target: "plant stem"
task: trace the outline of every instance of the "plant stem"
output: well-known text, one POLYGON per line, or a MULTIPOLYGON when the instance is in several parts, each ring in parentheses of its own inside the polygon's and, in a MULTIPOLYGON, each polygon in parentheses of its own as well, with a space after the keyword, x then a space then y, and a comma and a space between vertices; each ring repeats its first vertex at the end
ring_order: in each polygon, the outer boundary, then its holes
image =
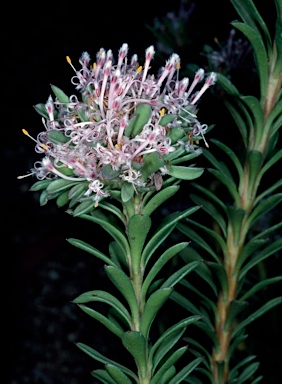
MULTIPOLYGON (((248 233, 250 229, 247 220, 253 210, 258 188, 259 182, 257 182, 257 178, 260 168, 254 178, 254 182, 250 186, 250 168, 247 155, 243 175, 238 190, 240 197, 240 206, 235 207, 245 211, 245 216, 241 223, 239 236, 235 237, 231 220, 228 221, 228 228, 227 235, 225 240, 227 245, 227 253, 224 257, 223 266, 225 269, 228 281, 228 299, 224 300, 223 294, 220 292, 217 303, 218 315, 215 325, 216 335, 219 345, 212 355, 212 373, 214 380, 214 384, 223 384, 228 382, 229 378, 229 361, 227 361, 228 352, 232 335, 235 325, 226 326, 226 321, 231 302, 236 299, 236 292, 238 283, 239 273, 238 267, 236 267, 248 233), (220 375, 219 370, 218 363, 224 361, 224 366, 223 375, 220 375)), ((269 81, 266 98, 262 108, 264 116, 264 123, 266 128, 268 118, 278 101, 278 97, 282 82, 282 74, 276 76, 272 71, 273 66, 270 59, 270 66, 269 81)), ((263 135, 259 143, 258 147, 251 146, 248 151, 255 150, 261 152, 264 159, 266 156, 268 143, 271 136, 271 124, 268 129, 264 129, 263 135)), ((250 143, 254 141, 250 138, 250 143)))

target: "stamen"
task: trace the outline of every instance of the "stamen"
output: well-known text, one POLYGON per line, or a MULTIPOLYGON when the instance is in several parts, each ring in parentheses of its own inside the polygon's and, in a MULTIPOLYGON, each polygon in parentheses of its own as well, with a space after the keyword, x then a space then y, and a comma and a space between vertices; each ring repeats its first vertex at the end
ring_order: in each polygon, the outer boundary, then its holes
POLYGON ((32 140, 38 144, 45 150, 46 150, 48 149, 46 145, 44 144, 39 144, 37 140, 32 137, 28 132, 27 130, 23 129, 22 128, 22 132, 27 136, 32 139, 32 140))
POLYGON ((68 63, 73 69, 76 73, 76 70, 72 64, 71 60, 69 56, 66 56, 66 59, 68 63))

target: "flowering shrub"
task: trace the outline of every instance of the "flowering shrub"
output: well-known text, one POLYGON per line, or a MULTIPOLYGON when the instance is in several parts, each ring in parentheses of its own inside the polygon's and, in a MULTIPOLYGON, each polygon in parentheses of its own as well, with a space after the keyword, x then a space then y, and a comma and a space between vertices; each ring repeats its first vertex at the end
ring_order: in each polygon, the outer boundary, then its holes
POLYGON ((136 54, 128 61, 128 44, 123 44, 119 51, 117 63, 115 65, 112 50, 99 49, 94 65, 90 65, 89 53, 84 52, 79 61, 82 69, 76 70, 67 56, 67 59, 76 74, 70 79, 82 96, 73 95, 69 97, 56 86, 51 86, 56 98, 49 97, 46 104, 39 104, 34 107, 42 115, 45 130, 37 136, 35 151, 44 155, 43 159, 35 163, 32 173, 40 180, 47 179, 44 183, 38 183, 33 186, 33 191, 47 187, 47 192, 42 198, 42 203, 53 197, 58 192, 64 191, 59 198, 58 204, 62 205, 70 202, 71 207, 79 203, 74 213, 75 215, 87 212, 102 199, 110 195, 117 190, 121 190, 123 202, 129 200, 135 192, 143 192, 154 188, 158 190, 162 187, 163 176, 167 175, 183 179, 189 179, 199 176, 203 170, 192 166, 186 168, 175 165, 201 154, 201 149, 194 143, 205 136, 208 126, 197 121, 197 102, 208 87, 215 83, 215 72, 209 75, 200 89, 195 92, 195 87, 204 79, 204 70, 198 70, 192 83, 186 77, 179 80, 180 57, 173 53, 157 76, 149 74, 150 64, 155 52, 152 45, 146 51, 144 67, 139 66, 136 54))

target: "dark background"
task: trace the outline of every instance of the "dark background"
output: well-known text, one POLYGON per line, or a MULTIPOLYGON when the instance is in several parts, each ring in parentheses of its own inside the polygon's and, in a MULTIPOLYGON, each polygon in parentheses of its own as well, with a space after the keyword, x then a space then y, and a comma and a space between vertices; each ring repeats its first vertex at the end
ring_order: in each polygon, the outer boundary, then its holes
MULTIPOLYGON (((93 346, 106 355, 119 361, 121 352, 116 348, 116 342, 102 326, 82 313, 71 301, 82 292, 95 289, 108 289, 103 273, 103 265, 90 256, 70 246, 66 240, 69 236, 79 238, 107 250, 108 238, 96 227, 70 217, 51 202, 41 208, 38 202, 38 194, 27 191, 36 179, 28 178, 17 181, 17 176, 26 174, 38 158, 34 150, 34 143, 21 133, 23 128, 35 137, 42 129, 41 117, 33 110, 33 105, 46 102, 50 92, 50 84, 57 85, 70 95, 74 90, 70 82, 73 71, 64 58, 70 56, 75 66, 83 51, 88 51, 93 60, 99 48, 112 49, 116 58, 118 50, 125 41, 129 44, 129 55, 137 53, 142 64, 145 48, 157 42, 145 24, 153 25, 154 18, 163 16, 169 11, 177 10, 179 2, 148 1, 136 2, 58 2, 54 3, 8 4, 2 16, 7 23, 2 25, 2 60, 4 67, 2 74, 2 112, 1 158, 2 172, 1 184, 2 278, 2 317, 4 321, 2 351, 4 358, 4 383, 15 384, 80 384, 95 383, 89 372, 101 366, 78 349, 74 343, 80 341, 93 346)), ((230 29, 229 23, 238 17, 229 1, 198 0, 194 2, 195 7, 188 26, 191 36, 189 48, 181 48, 179 53, 184 65, 190 62, 199 64, 205 60, 200 54, 204 43, 213 44, 214 37, 226 39, 230 29)), ((267 315, 263 320, 258 320, 250 331, 255 351, 261 364, 260 373, 265 375, 264 383, 279 383, 281 378, 281 368, 278 363, 281 356, 281 332, 275 316, 267 315)), ((221 129, 229 129, 223 125, 224 113, 216 109, 217 105, 208 95, 203 107, 206 112, 205 121, 209 124, 215 123, 221 129)), ((273 6, 257 1, 266 19, 272 20, 273 6)), ((156 57, 158 67, 164 64, 156 57)), ((245 81, 241 81, 242 88, 246 87, 245 81)))

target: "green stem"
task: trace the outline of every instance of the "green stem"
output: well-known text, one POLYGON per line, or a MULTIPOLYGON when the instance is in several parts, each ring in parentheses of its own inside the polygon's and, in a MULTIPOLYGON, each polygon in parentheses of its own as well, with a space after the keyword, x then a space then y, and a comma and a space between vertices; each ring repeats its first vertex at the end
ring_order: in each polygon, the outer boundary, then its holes
MULTIPOLYGON (((212 359, 212 366, 211 368, 214 381, 214 384, 223 384, 228 382, 229 378, 229 364, 227 360, 227 356, 230 345, 231 336, 235 326, 234 323, 226 327, 226 322, 231 302, 236 299, 236 294, 239 272, 236 267, 238 261, 248 233, 250 229, 246 222, 253 209, 259 183, 257 179, 260 168, 257 173, 252 179, 253 183, 250 183, 250 167, 247 156, 243 176, 238 189, 240 196, 240 206, 236 207, 243 209, 246 213, 241 225, 240 231, 240 235, 236 237, 232 229, 232 223, 228 222, 228 230, 226 238, 227 250, 227 254, 225 255, 223 265, 226 271, 228 282, 228 299, 225 301, 221 292, 219 295, 217 304, 218 314, 215 325, 217 339, 220 346, 213 352, 212 359), (223 374, 221 374, 220 366, 219 362, 224 362, 223 374)), ((272 72, 273 66, 270 58, 269 81, 266 98, 263 106, 264 120, 265 125, 267 125, 267 120, 278 101, 278 97, 282 82, 282 73, 278 76, 272 72)), ((271 134, 271 125, 268 130, 264 130, 263 135, 258 146, 254 147, 254 144, 249 149, 249 151, 259 151, 265 159, 268 144, 271 134)), ((250 140, 253 144, 256 140, 250 140)))

